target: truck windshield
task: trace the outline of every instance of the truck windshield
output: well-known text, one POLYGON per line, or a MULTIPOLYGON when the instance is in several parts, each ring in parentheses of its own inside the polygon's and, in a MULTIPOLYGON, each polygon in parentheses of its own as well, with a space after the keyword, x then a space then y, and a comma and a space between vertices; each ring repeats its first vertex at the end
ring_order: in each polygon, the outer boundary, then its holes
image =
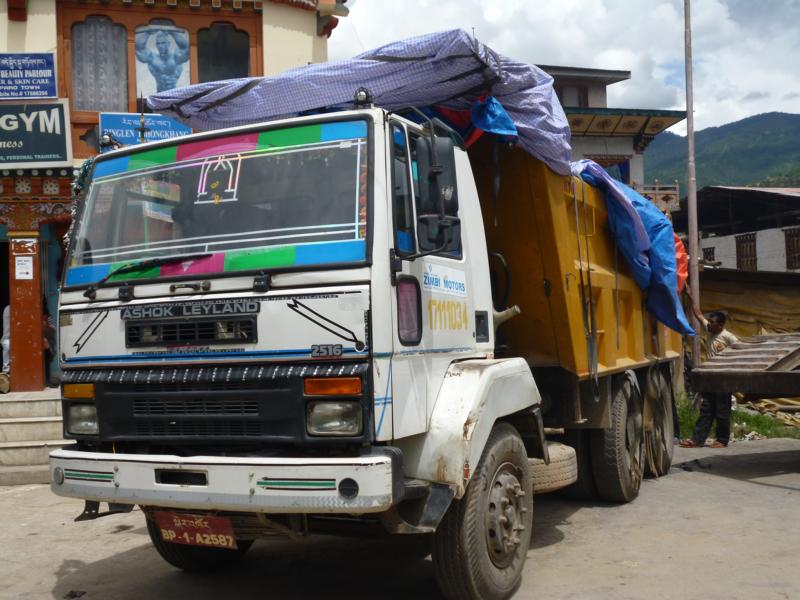
POLYGON ((108 279, 120 280, 364 261, 366 257, 367 167, 367 125, 364 120, 302 126, 196 140, 98 161, 72 250, 66 285, 94 284, 125 265, 159 257, 188 257, 186 262, 177 261, 144 269, 123 269, 108 279))

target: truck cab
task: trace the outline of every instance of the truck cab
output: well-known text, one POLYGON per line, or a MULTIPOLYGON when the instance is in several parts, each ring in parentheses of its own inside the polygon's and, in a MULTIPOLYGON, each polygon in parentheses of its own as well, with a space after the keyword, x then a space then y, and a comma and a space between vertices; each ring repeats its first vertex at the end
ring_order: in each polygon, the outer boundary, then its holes
POLYGON ((485 446, 499 442, 522 464, 489 474, 503 483, 491 501, 509 508, 492 522, 501 572, 512 567, 511 584, 518 579, 530 534, 531 471, 520 433, 509 424, 497 434, 497 421, 516 414, 535 454, 546 459, 538 392, 529 367, 522 358, 494 359, 494 315, 486 245, 476 187, 463 143, 452 130, 428 120, 421 124, 374 107, 224 130, 118 150, 98 157, 77 219, 60 297, 59 326, 65 436, 76 443, 51 454, 52 491, 87 501, 82 519, 98 516, 103 501, 112 512, 142 506, 153 542, 167 561, 191 571, 240 555, 260 533, 317 531, 337 515, 358 516, 367 526, 371 513, 386 531, 424 533, 435 532, 453 503, 463 502, 471 478, 485 461, 485 446))

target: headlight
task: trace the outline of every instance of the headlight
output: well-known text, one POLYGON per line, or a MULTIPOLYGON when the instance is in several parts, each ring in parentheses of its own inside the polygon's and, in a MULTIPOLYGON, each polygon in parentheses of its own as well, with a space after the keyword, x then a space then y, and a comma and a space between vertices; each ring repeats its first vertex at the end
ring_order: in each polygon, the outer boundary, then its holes
POLYGON ((341 436, 353 436, 361 434, 362 429, 362 410, 360 402, 354 401, 313 401, 308 404, 307 411, 307 430, 310 435, 341 436))
POLYGON ((95 435, 99 433, 96 408, 95 404, 73 404, 68 407, 67 424, 66 428, 68 433, 78 435, 95 435))

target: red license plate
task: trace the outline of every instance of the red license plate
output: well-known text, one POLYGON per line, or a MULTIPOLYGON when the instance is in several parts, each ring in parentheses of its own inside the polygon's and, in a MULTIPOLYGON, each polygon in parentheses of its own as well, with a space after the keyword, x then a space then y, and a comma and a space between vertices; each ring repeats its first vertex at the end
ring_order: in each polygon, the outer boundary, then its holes
POLYGON ((232 524, 230 518, 172 512, 156 511, 152 514, 160 530, 162 539, 168 542, 177 543, 188 545, 232 549, 236 550, 237 546, 232 524))

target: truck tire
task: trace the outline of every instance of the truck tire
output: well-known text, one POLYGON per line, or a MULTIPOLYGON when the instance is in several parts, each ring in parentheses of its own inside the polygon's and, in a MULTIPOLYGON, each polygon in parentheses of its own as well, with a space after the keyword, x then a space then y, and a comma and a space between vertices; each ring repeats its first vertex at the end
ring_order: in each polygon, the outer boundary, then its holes
POLYGON ((590 436, 590 430, 573 429, 566 432, 560 440, 575 449, 577 462, 577 477, 576 481, 559 492, 561 496, 568 499, 583 501, 597 499, 597 491, 594 480, 594 476, 592 468, 590 436))
POLYGON ((548 448, 550 463, 546 465, 543 459, 535 458, 530 458, 529 463, 531 464, 534 494, 541 494, 564 488, 575 482, 578 477, 578 469, 575 448, 556 442, 548 442, 548 448))
POLYGON ((659 477, 668 474, 674 453, 673 396, 672 388, 661 368, 655 367, 649 371, 646 392, 647 399, 652 411, 652 428, 645 433, 646 471, 648 475, 659 477))
POLYGON ((638 496, 644 465, 644 454, 642 408, 642 402, 635 386, 627 377, 618 377, 614 379, 611 403, 611 427, 607 429, 591 430, 592 467, 598 494, 601 499, 616 502, 630 502, 638 496))
POLYGON ((524 445, 516 429, 506 423, 498 423, 492 430, 474 474, 463 497, 452 503, 435 533, 432 556, 437 581, 444 596, 449 599, 468 600, 498 600, 509 598, 519 587, 532 532, 533 507, 531 470, 524 445))
POLYGON ((234 550, 216 548, 192 546, 167 542, 162 539, 159 529, 154 520, 147 518, 147 527, 150 538, 159 555, 168 563, 175 567, 188 572, 199 573, 222 568, 237 562, 249 549, 254 541, 236 539, 238 548, 234 550))

